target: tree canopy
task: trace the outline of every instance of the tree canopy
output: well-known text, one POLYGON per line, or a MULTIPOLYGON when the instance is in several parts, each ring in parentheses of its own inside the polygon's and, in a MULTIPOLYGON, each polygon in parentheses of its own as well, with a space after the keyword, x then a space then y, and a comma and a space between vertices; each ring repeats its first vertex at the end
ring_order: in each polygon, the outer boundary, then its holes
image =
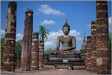
POLYGON ((47 29, 43 26, 39 26, 39 31, 40 37, 40 41, 44 41, 44 38, 48 38, 47 35, 49 34, 47 29))

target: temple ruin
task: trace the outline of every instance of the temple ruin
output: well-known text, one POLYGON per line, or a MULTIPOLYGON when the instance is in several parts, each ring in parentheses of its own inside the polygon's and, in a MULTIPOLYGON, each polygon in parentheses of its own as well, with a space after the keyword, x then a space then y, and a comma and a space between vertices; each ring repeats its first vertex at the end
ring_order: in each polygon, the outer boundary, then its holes
MULTIPOLYGON (((108 29, 109 31, 108 24, 108 12, 107 1, 96 1, 96 20, 92 21, 91 22, 91 35, 90 35, 86 37, 84 32, 84 36, 82 44, 81 49, 80 51, 74 50, 76 47, 76 41, 75 36, 69 36, 70 26, 67 21, 66 19, 66 21, 62 28, 62 30, 65 36, 61 36, 57 37, 57 44, 56 49, 52 50, 51 54, 50 52, 50 57, 49 55, 44 53, 44 41, 39 40, 39 34, 40 33, 36 32, 33 33, 33 10, 29 9, 27 9, 25 13, 24 28, 24 35, 22 41, 23 41, 22 43, 21 62, 21 70, 24 71, 36 70, 45 69, 46 65, 48 65, 52 66, 52 69, 56 69, 54 70, 61 69, 73 70, 80 69, 76 66, 85 67, 82 69, 89 71, 95 72, 99 74, 109 74, 111 69, 110 55, 109 34, 108 29), (61 42, 62 44, 62 49, 63 50, 59 49, 60 45, 61 42)), ((9 2, 8 6, 7 17, 6 16, 7 23, 5 33, 5 40, 4 51, 3 70, 6 71, 15 71, 15 47, 16 29, 16 13, 17 3, 12 1, 13 2, 9 2)))

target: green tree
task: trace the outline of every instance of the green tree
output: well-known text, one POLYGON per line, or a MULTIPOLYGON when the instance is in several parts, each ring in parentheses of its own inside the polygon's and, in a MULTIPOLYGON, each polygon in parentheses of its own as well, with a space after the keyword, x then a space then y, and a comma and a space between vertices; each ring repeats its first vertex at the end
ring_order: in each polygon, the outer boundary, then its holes
POLYGON ((45 53, 45 54, 49 55, 49 59, 51 55, 50 54, 53 49, 51 48, 50 48, 46 50, 45 53))
POLYGON ((39 28, 40 40, 40 41, 44 41, 44 38, 48 38, 47 35, 49 34, 47 29, 43 26, 40 26, 39 28))
POLYGON ((3 65, 3 55, 4 43, 5 39, 3 38, 1 38, 1 56, 0 54, 1 58, 1 65, 3 65))
POLYGON ((16 64, 20 63, 21 56, 22 44, 22 40, 18 40, 17 42, 16 40, 15 49, 15 63, 17 67, 18 65, 16 64))
POLYGON ((46 50, 45 53, 46 54, 48 54, 49 55, 53 49, 51 48, 50 48, 46 50))

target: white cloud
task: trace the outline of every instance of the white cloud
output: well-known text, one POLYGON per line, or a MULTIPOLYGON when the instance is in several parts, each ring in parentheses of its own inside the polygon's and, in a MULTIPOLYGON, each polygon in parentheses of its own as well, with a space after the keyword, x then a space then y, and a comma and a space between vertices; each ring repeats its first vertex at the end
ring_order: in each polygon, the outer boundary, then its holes
POLYGON ((75 30, 71 30, 70 33, 70 35, 74 36, 78 39, 76 40, 80 40, 78 38, 80 34, 80 32, 78 32, 75 30))
MULTIPOLYGON (((48 39, 46 39, 45 44, 45 49, 49 48, 53 48, 53 50, 56 46, 56 41, 58 36, 63 35, 63 34, 62 30, 58 30, 60 31, 54 32, 55 31, 49 32, 48 39)), ((71 30, 70 32, 70 36, 71 35, 76 37, 76 40, 82 40, 82 38, 80 36, 80 32, 79 32, 75 30, 71 30)))
POLYGON ((61 16, 59 15, 64 15, 66 14, 58 10, 52 8, 48 5, 46 4, 42 4, 40 8, 39 7, 38 11, 44 13, 42 14, 51 15, 49 14, 54 15, 61 16))
MULTIPOLYGON (((60 31, 54 32, 55 31, 49 32, 48 39, 48 40, 51 39, 49 40, 53 39, 51 40, 56 40, 57 37, 61 35, 63 35, 63 34, 62 30, 58 30, 60 31)), ((69 34, 70 35, 75 36, 77 40, 81 40, 79 39, 80 35, 80 32, 79 32, 75 30, 71 30, 69 34)))
POLYGON ((56 40, 57 37, 61 35, 63 35, 63 34, 62 30, 58 30, 60 31, 54 32, 55 31, 49 32, 48 39, 56 40))
POLYGON ((109 32, 112 33, 112 17, 109 17, 108 21, 109 19, 109 32))
POLYGON ((51 20, 45 20, 40 23, 43 25, 51 25, 55 24, 55 21, 51 20))
POLYGON ((19 33, 17 33, 16 36, 16 40, 22 40, 23 36, 23 34, 19 33))
MULTIPOLYGON (((22 40, 23 36, 23 34, 19 33, 17 33, 16 36, 16 40, 22 40)), ((4 38, 5 36, 5 30, 0 29, 0 38, 4 38)))
POLYGON ((56 45, 51 41, 46 41, 45 43, 45 47, 46 46, 56 45))
POLYGON ((5 30, 0 29, 0 38, 4 38, 5 36, 5 30))

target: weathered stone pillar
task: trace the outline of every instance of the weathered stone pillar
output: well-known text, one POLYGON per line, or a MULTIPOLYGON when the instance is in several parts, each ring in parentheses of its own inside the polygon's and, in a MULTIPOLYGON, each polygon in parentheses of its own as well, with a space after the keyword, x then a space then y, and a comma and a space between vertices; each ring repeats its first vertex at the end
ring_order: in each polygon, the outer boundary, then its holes
POLYGON ((27 9, 27 11, 25 13, 26 17, 25 18, 24 24, 25 22, 24 27, 24 33, 22 47, 22 51, 21 55, 22 53, 21 58, 21 66, 22 70, 27 71, 31 70, 30 69, 31 55, 31 50, 32 42, 32 38, 33 24, 33 11, 31 9, 27 9))
POLYGON ((89 71, 90 71, 90 67, 91 57, 91 36, 87 36, 87 42, 86 55, 86 70, 89 71))
POLYGON ((96 34, 95 36, 96 32, 96 25, 95 21, 92 21, 91 24, 91 55, 90 68, 91 71, 96 71, 96 52, 97 54, 96 47, 96 34))
POLYGON ((42 41, 40 41, 39 48, 39 69, 42 69, 44 66, 44 42, 42 41))
POLYGON ((39 68, 39 44, 38 33, 36 32, 34 33, 33 34, 32 44, 32 48, 31 57, 32 57, 31 62, 31 70, 38 70, 39 68))
POLYGON ((110 66, 111 68, 110 61, 110 57, 109 42, 108 27, 108 14, 107 1, 96 1, 96 45, 97 53, 96 57, 97 67, 97 73, 102 74, 107 73, 105 74, 110 73, 110 66))
POLYGON ((4 55, 3 64, 3 70, 6 71, 15 71, 15 59, 14 61, 15 55, 15 45, 16 31, 16 13, 17 3, 15 2, 9 2, 8 7, 7 18, 6 16, 7 23, 5 33, 5 42, 4 49, 4 53, 3 57, 4 55))

